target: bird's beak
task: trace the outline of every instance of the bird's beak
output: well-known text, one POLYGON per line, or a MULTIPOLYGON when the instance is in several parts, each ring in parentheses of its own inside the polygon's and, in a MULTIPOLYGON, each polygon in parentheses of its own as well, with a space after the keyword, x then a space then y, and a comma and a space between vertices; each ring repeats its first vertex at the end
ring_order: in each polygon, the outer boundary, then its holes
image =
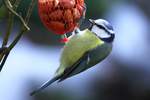
POLYGON ((95 21, 93 19, 89 19, 89 22, 93 24, 95 24, 95 21))

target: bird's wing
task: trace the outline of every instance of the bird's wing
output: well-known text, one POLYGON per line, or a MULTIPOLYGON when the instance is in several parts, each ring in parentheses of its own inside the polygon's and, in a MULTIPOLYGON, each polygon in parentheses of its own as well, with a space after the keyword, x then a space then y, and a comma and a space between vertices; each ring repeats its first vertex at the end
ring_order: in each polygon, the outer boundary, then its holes
MULTIPOLYGON (((89 58, 89 56, 88 56, 90 52, 89 50, 88 52, 84 53, 84 55, 76 62, 71 66, 65 69, 63 74, 59 77, 59 81, 57 82, 60 82, 69 77, 70 77, 71 74, 78 68, 81 63, 86 61, 87 65, 88 64, 89 58)), ((80 72, 84 69, 86 68, 84 68, 80 70, 80 72)), ((86 66, 85 65, 85 67, 86 67, 86 66)))
POLYGON ((83 31, 78 34, 73 36, 69 41, 70 42, 67 42, 62 50, 62 52, 60 60, 60 65, 55 75, 57 76, 58 75, 63 74, 64 70, 71 66, 78 61, 79 61, 80 57, 81 59, 82 57, 86 52, 91 50, 91 49, 95 48, 99 45, 101 45, 105 42, 102 41, 92 33, 88 30, 85 30, 83 31))
POLYGON ((108 56, 111 51, 112 47, 112 45, 110 44, 104 44, 97 46, 97 47, 90 50, 84 53, 72 66, 67 67, 61 75, 58 80, 59 80, 58 82, 62 81, 67 78, 74 75, 84 71, 95 65, 101 61, 108 56))

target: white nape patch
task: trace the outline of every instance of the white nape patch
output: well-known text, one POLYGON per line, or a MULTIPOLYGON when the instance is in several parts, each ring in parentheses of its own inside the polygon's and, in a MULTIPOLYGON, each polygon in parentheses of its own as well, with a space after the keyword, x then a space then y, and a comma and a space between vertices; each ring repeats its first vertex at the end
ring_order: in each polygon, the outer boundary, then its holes
POLYGON ((101 38, 110 38, 111 37, 105 30, 101 29, 95 25, 94 25, 91 30, 93 32, 99 36, 101 38))

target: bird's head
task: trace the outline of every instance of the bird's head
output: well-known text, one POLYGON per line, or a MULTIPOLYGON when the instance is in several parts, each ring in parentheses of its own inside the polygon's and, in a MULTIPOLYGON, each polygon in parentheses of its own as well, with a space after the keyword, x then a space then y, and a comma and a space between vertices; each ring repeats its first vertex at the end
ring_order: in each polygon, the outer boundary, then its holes
POLYGON ((103 19, 99 19, 95 20, 89 19, 90 23, 92 24, 89 29, 90 29, 90 31, 97 35, 99 38, 105 42, 111 43, 111 41, 112 43, 115 37, 115 33, 111 24, 107 21, 103 19))

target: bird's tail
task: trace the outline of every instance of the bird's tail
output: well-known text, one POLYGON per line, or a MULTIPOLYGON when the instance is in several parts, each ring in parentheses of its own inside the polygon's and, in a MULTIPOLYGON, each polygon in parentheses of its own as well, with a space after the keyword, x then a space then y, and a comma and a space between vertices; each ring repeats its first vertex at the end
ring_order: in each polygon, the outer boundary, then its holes
POLYGON ((55 76, 55 77, 50 80, 49 80, 42 85, 38 88, 30 93, 30 96, 32 96, 38 93, 50 85, 54 82, 59 79, 59 76, 55 76))

